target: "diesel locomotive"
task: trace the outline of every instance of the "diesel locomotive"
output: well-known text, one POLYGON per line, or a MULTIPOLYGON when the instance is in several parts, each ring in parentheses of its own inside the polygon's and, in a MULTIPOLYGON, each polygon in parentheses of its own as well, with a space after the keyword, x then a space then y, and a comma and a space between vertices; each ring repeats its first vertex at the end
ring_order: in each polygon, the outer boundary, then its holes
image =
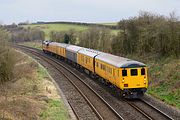
POLYGON ((112 87, 113 85, 113 89, 116 89, 116 93, 126 98, 139 98, 144 95, 147 89, 148 85, 147 70, 147 66, 143 63, 137 61, 122 57, 117 56, 99 51, 86 48, 68 44, 54 42, 44 41, 42 45, 42 48, 45 53, 50 53, 55 55, 62 59, 70 62, 74 66, 80 69, 81 69, 85 70, 88 74, 94 78, 96 78, 101 79, 103 83, 108 84, 112 87))

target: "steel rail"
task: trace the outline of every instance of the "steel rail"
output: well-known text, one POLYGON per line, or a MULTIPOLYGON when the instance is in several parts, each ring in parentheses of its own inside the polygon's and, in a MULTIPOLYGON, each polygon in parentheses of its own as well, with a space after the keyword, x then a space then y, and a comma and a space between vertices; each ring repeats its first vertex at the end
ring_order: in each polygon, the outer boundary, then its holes
POLYGON ((155 110, 159 113, 167 118, 167 119, 174 120, 173 118, 168 115, 157 108, 152 105, 146 101, 142 99, 139 100, 141 101, 155 110))
POLYGON ((132 103, 126 100, 124 100, 124 101, 134 108, 148 119, 150 120, 154 120, 154 119, 142 110, 138 107, 132 103))

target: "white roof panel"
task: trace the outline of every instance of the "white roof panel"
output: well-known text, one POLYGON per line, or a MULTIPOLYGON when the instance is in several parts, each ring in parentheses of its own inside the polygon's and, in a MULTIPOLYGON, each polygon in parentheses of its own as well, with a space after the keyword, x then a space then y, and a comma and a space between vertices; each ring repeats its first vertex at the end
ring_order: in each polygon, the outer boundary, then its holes
POLYGON ((93 49, 83 48, 85 49, 81 49, 81 50, 77 52, 91 57, 93 57, 101 53, 100 51, 92 50, 93 49))
POLYGON ((63 48, 67 48, 65 47, 69 46, 69 44, 61 43, 57 43, 57 46, 59 46, 63 48))
POLYGON ((82 47, 81 47, 73 45, 70 45, 65 48, 70 51, 75 53, 84 48, 82 47))
POLYGON ((49 42, 50 45, 57 46, 59 44, 56 42, 49 42))
POLYGON ((99 54, 97 57, 96 55, 96 59, 100 60, 107 63, 119 68, 133 67, 137 67, 144 66, 142 67, 146 66, 145 64, 137 61, 132 60, 127 58, 121 57, 106 53, 103 53, 99 54))

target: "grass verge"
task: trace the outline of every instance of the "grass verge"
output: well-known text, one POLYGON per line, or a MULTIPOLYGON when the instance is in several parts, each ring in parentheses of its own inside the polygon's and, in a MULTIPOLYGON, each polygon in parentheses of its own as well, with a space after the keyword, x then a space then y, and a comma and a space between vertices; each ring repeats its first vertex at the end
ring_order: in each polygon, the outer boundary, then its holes
POLYGON ((68 113, 58 93, 45 68, 44 68, 39 64, 33 60, 33 59, 22 53, 18 52, 14 52, 15 55, 18 56, 16 60, 16 64, 14 70, 14 79, 9 82, 7 82, 1 86, 0 87, 0 119, 17 120, 30 120, 35 119, 50 120, 59 120, 61 119, 66 120, 70 119, 68 115, 68 113))
POLYGON ((49 120, 67 120, 68 114, 67 115, 67 111, 68 110, 64 109, 64 106, 62 102, 63 101, 50 99, 48 102, 48 107, 45 111, 41 112, 41 113, 40 115, 42 120, 46 120, 44 119, 49 120))

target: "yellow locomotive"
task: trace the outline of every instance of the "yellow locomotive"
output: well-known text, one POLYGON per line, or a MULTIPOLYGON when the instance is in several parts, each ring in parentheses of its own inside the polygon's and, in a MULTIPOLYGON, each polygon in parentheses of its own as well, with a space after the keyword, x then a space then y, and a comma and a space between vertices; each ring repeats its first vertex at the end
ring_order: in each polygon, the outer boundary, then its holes
POLYGON ((140 62, 121 57, 106 53, 94 50, 72 45, 61 43, 52 42, 44 41, 42 46, 44 46, 42 48, 44 52, 54 54, 70 62, 77 67, 86 71, 92 76, 100 79, 107 84, 109 84, 119 91, 117 92, 126 98, 138 98, 142 96, 146 92, 148 85, 147 73, 147 69, 146 65, 140 62))

